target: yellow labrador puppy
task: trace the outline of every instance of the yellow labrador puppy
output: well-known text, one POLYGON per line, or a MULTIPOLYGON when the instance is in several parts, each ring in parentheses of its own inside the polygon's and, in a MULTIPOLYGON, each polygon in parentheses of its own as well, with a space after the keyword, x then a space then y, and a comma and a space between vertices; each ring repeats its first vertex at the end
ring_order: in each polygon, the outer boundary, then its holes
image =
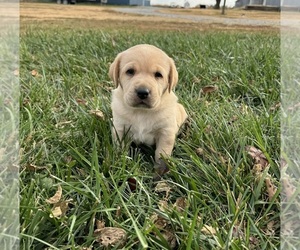
POLYGON ((156 169, 158 175, 161 175, 168 171, 165 163, 160 159, 171 155, 174 145, 177 132, 186 119, 187 115, 182 105, 177 102, 177 98, 173 91, 178 79, 178 74, 174 62, 165 52, 154 46, 145 44, 141 44, 130 48, 123 52, 117 55, 109 70, 109 74, 116 86, 112 93, 113 131, 113 136, 116 141, 121 141, 125 135, 130 137, 131 140, 138 144, 155 145, 156 147, 155 153, 156 169))

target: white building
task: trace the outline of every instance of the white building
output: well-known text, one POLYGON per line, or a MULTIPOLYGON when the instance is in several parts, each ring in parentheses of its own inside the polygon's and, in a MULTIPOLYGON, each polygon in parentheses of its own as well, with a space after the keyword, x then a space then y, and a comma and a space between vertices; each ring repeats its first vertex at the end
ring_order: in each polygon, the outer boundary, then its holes
MULTIPOLYGON (((300 0, 226 0, 226 7, 241 7, 249 5, 273 6, 279 6, 277 7, 283 6, 300 8, 300 0)), ((157 5, 164 6, 179 7, 192 8, 197 7, 201 5, 204 5, 208 7, 210 6, 214 6, 216 4, 216 0, 150 0, 150 4, 153 6, 157 5)), ((223 6, 224 0, 221 0, 221 2, 220 6, 223 6)))
MULTIPOLYGON (((156 5, 165 6, 178 7, 193 8, 202 5, 209 6, 213 6, 216 4, 216 0, 151 0, 151 5, 155 6, 156 5)), ((226 0, 226 6, 229 7, 234 7, 235 5, 236 0, 226 0)), ((224 0, 221 0, 221 2, 220 6, 223 6, 224 0)))
POLYGON ((300 0, 237 0, 236 2, 236 6, 238 7, 250 5, 251 6, 265 6, 290 7, 300 8, 300 0))

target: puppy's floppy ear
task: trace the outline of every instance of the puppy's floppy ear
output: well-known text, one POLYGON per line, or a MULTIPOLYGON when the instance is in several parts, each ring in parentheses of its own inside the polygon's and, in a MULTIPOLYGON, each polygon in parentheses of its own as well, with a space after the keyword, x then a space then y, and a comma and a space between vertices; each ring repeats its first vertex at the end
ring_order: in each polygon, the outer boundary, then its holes
POLYGON ((168 84, 169 84, 168 89, 170 93, 171 91, 176 85, 178 81, 178 73, 173 59, 171 57, 170 60, 170 68, 168 80, 169 81, 168 84))
POLYGON ((115 84, 116 87, 118 87, 119 83, 120 64, 121 58, 121 52, 120 55, 119 53, 113 62, 110 66, 109 71, 109 75, 111 79, 115 84))

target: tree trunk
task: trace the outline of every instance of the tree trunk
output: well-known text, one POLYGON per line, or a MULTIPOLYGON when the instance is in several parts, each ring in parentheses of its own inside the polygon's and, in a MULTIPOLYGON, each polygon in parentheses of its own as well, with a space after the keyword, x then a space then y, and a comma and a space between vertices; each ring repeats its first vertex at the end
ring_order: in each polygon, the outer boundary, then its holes
POLYGON ((224 0, 224 3, 222 9, 222 15, 225 15, 225 10, 226 4, 226 0, 224 0))
POLYGON ((215 4, 214 9, 220 9, 220 6, 221 0, 216 0, 216 6, 215 4))

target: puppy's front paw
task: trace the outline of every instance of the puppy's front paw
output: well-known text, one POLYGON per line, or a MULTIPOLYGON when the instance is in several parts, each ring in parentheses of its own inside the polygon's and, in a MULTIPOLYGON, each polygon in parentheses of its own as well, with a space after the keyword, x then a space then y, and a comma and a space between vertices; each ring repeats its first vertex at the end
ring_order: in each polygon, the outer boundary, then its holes
POLYGON ((163 159, 161 159, 156 163, 155 163, 154 167, 155 173, 153 179, 155 181, 159 181, 163 175, 169 171, 169 169, 166 163, 163 159))

